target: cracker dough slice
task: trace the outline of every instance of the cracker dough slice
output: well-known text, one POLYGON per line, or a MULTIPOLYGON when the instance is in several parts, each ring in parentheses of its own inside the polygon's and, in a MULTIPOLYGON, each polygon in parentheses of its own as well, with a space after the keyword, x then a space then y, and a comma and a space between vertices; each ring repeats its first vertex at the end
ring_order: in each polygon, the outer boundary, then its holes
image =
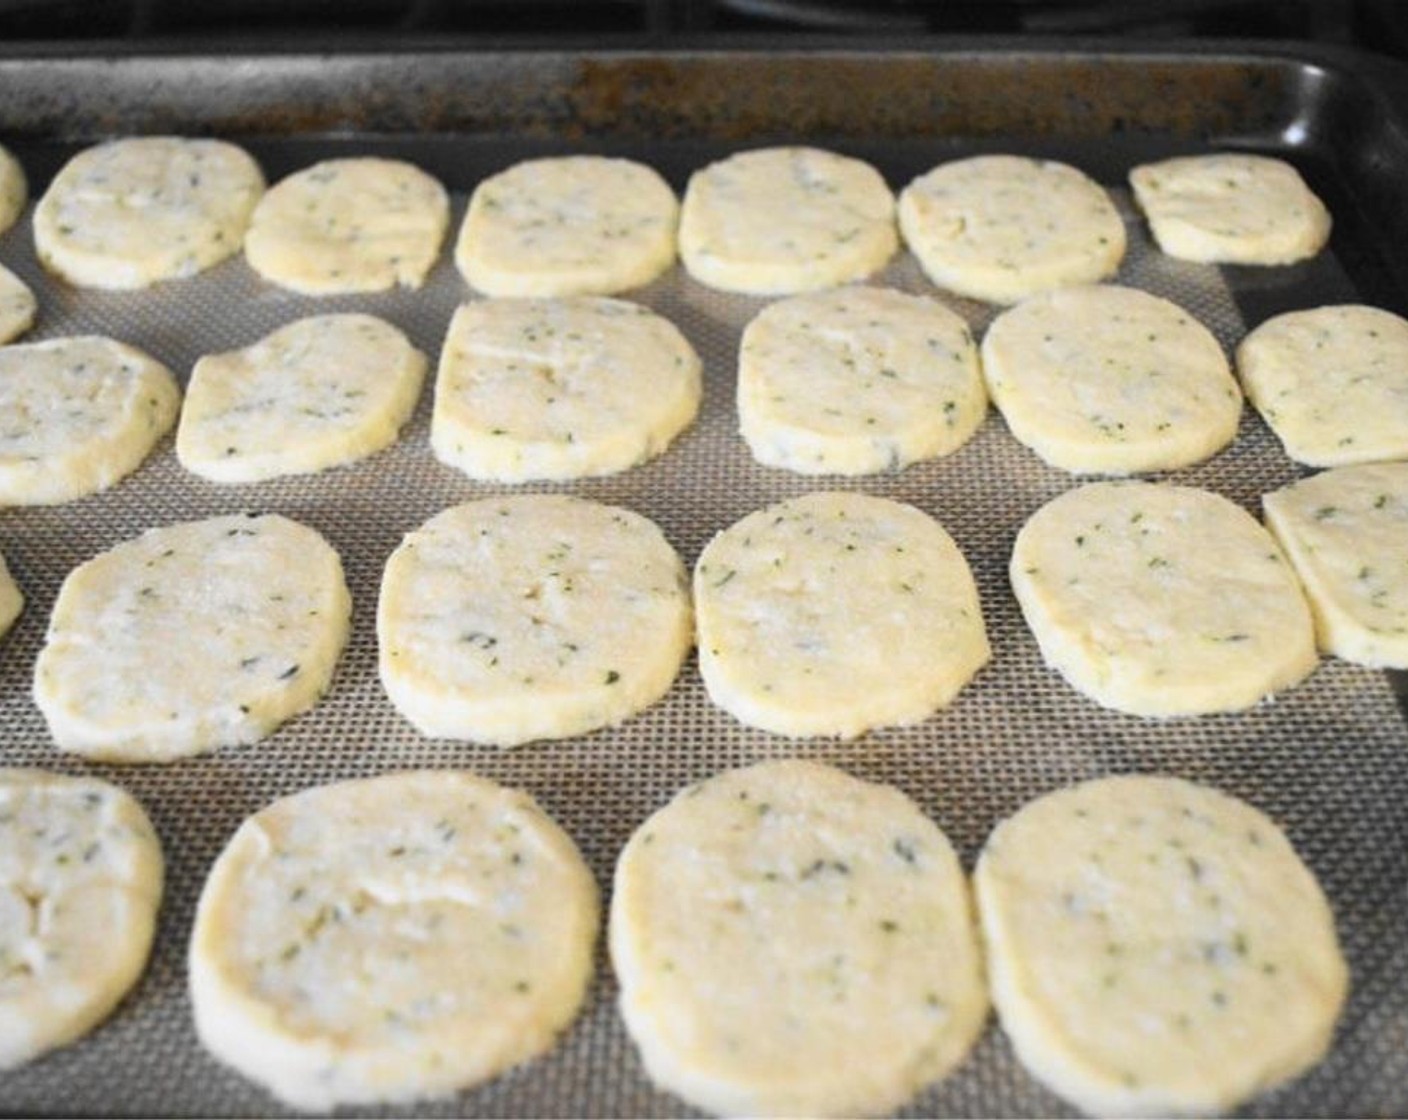
POLYGON ((988 1004, 967 880, 947 838, 903 793, 816 763, 788 759, 730 771, 688 788, 637 829, 617 865, 610 923, 611 957, 621 985, 620 1011, 654 1081, 698 1107, 718 1114, 765 1116, 850 1116, 888 1114, 962 1062, 984 1025, 988 1004))
POLYGON ((36 666, 34 697, 59 748, 112 762, 156 762, 263 739, 285 720, 311 707, 327 688, 348 635, 351 604, 337 553, 313 530, 280 516, 246 514, 154 528, 82 564, 69 574, 62 586, 36 666))
POLYGON ((26 332, 33 324, 38 308, 36 299, 31 289, 17 276, 4 266, 0 266, 0 344, 7 343, 26 332))
POLYGON ((1316 255, 1328 241, 1332 224, 1330 213, 1293 167, 1279 159, 1245 154, 1220 154, 1192 157, 1181 157, 1133 168, 1129 177, 1137 204, 1144 213, 1160 250, 1171 256, 1196 262, 1265 265, 1289 264, 1316 255))
POLYGON ((1408 463, 1362 464, 1330 470, 1263 496, 1266 523, 1285 550, 1302 583, 1312 609, 1320 649, 1356 663, 1377 667, 1408 668, 1408 463))
POLYGON ((1362 305, 1336 305, 1280 315, 1263 323, 1244 338, 1236 353, 1237 367, 1248 397, 1281 441, 1288 456, 1307 465, 1328 467, 1375 461, 1408 459, 1408 321, 1388 312, 1362 305))
POLYGON ((245 349, 202 357, 193 368, 176 438, 176 452, 184 467, 215 482, 238 483, 313 472, 361 459, 392 444, 416 406, 428 360, 394 325, 366 314, 334 314, 301 319, 283 327, 245 349))
POLYGON ((989 389, 1014 436, 1052 466, 1075 473, 1125 473, 1171 469, 1206 460, 1235 439, 1243 400, 1220 344, 1204 326, 1178 305, 1136 289, 1104 285, 1078 287, 1037 295, 999 316, 989 327, 982 345, 982 367, 989 389))
POLYGON ((0 637, 6 634, 24 608, 24 596, 14 580, 2 555, 0 555, 0 637))
POLYGON ((387 563, 379 601, 378 626, 380 677, 393 703, 423 734, 508 747, 535 740, 565 738, 621 722, 657 701, 669 690, 692 640, 692 616, 684 570, 677 555, 654 524, 634 512, 566 496, 531 495, 472 502, 446 510, 406 537, 387 563))
POLYGON ((216 862, 201 895, 190 948, 190 987, 197 1033, 210 1052, 296 1108, 324 1113, 337 1106, 447 1096, 546 1051, 577 1013, 590 980, 599 913, 596 884, 571 839, 527 795, 460 771, 418 771, 324 786, 283 798, 245 820, 216 862))
POLYGON ((106 337, 84 336, 0 348, 0 505, 58 504, 103 490, 135 471, 174 423, 180 404, 180 392, 171 371, 141 351, 106 337))
POLYGON ((797 297, 770 305, 748 325, 741 341, 737 398, 741 432, 759 463, 807 474, 863 474, 898 469, 914 461, 950 454, 969 440, 986 416, 987 400, 973 338, 962 319, 933 300, 882 288, 849 288, 797 297))
POLYGON ((7 231, 17 222, 23 212, 28 200, 28 185, 26 176, 22 166, 16 157, 6 147, 0 146, 0 233, 7 231))
POLYGON ((700 667, 711 700, 745 724, 781 735, 854 737, 872 728, 916 723, 946 706, 991 656, 975 583, 959 548, 937 522, 911 506, 862 494, 821 491, 754 512, 715 536, 701 554, 694 575, 700 667))
POLYGON ((449 196, 438 181, 408 162, 377 158, 327 160, 288 176, 270 189, 254 213, 244 246, 249 266, 270 282, 302 294, 317 295, 384 291, 395 286, 420 288, 437 259, 449 221, 449 196))
POLYGON ((1137 482, 1092 483, 1061 495, 1034 514, 1017 536, 1009 568, 1013 590, 1046 661, 1078 690, 1105 707, 1143 716, 1168 717, 1244 709, 1308 676, 1317 662, 1311 614, 1295 576, 1273 538, 1248 513, 1223 497, 1193 488, 1137 482))
POLYGON ((643 286, 667 270, 675 260, 679 204, 671 188, 653 169, 634 161, 593 156, 573 156, 525 161, 481 182, 473 193, 455 250, 455 262, 464 279, 479 292, 498 297, 545 297, 612 294, 643 286))
POLYGON ((757 295, 778 295, 817 290, 864 278, 881 269, 898 248, 893 195, 878 171, 862 161, 813 148, 789 147, 743 151, 696 172, 688 183, 681 214, 678 251, 691 277, 713 288, 757 295))
POLYGON ((618 472, 657 456, 695 419, 702 394, 701 361, 687 340, 669 321, 634 303, 604 298, 576 297, 557 300, 495 300, 466 303, 454 315, 440 356, 430 442, 437 458, 476 479, 516 482, 537 479, 563 480, 618 472))
POLYGON ((123 790, 93 778, 74 778, 30 769, 0 769, 0 1069, 12 1069, 86 1034, 109 1015, 141 975, 150 953, 163 887, 163 860, 158 838, 141 806, 123 790))
POLYGON ((192 276, 239 252, 251 215, 264 192, 265 182, 258 164, 241 148, 223 141, 157 137, 115 140, 80 152, 58 173, 39 202, 34 215, 35 251, 47 269, 76 286, 104 289, 141 289, 160 281, 192 276))
POLYGON ((1088 1114, 1128 1116, 1212 1115, 1294 1077, 1324 1056, 1346 994, 1348 975, 1337 941, 1333 916, 1321 889, 1279 828, 1259 810, 1226 794, 1171 777, 1127 776, 1101 779, 1058 791, 1030 803, 994 830, 979 859, 975 879, 994 1003, 1022 1062, 1038 1079, 1088 1114))
POLYGON ((1006 155, 990 155, 948 162, 915 179, 900 195, 898 213, 903 238, 930 279, 940 287, 971 298, 1008 305, 1047 290, 1106 279, 1117 271, 1126 249, 1125 224, 1104 189, 1077 169, 1058 162, 1006 155))

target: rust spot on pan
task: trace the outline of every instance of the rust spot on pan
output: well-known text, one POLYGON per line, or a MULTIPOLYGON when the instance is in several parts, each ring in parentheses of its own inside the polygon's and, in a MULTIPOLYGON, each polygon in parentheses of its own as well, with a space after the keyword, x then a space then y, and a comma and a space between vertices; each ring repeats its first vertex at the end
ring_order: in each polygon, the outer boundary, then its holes
POLYGON ((1190 137, 1211 133, 1269 128, 1288 111, 1287 75, 1261 61, 1230 65, 1225 61, 1154 60, 1124 56, 1002 55, 738 55, 721 57, 704 54, 663 58, 603 57, 584 59, 568 96, 574 124, 585 134, 633 133, 665 137, 698 136, 727 141, 809 133, 857 137, 1041 135, 1086 137, 1131 129, 1190 137))

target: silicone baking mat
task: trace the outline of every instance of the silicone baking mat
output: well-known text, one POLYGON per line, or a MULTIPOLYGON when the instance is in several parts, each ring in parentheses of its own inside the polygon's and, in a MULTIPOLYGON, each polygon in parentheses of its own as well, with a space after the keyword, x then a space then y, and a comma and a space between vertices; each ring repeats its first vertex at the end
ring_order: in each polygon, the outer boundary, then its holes
MULTIPOLYGON (((819 488, 850 488, 909 502, 939 519, 965 552, 978 581, 995 657, 950 709, 915 727, 873 733, 855 741, 789 741, 745 729, 709 703, 692 656, 662 703, 615 730, 506 752, 420 738, 393 709, 376 679, 374 615, 381 568, 402 535, 447 506, 508 489, 477 484, 435 461, 427 447, 431 387, 394 448, 345 469, 253 486, 214 486, 180 469, 169 436, 137 474, 106 493, 65 506, 0 511, 0 544, 28 600, 23 616, 0 650, 0 756, 5 762, 99 775, 129 788, 150 809, 168 857, 168 885, 155 952, 145 977, 108 1023, 83 1042, 0 1078, 0 1109, 12 1113, 264 1114, 280 1111, 277 1102, 203 1053, 192 1029, 183 964, 195 901, 208 867, 241 819, 278 796, 325 782, 416 767, 463 767, 532 792, 579 843, 605 892, 618 851, 638 823, 686 784, 730 767, 789 754, 828 761, 864 778, 895 784, 915 798, 952 838, 969 868, 991 827, 1034 796, 1078 780, 1116 772, 1169 773, 1208 783, 1258 804, 1285 827, 1330 894, 1353 973, 1353 992, 1329 1060, 1296 1084, 1248 1105, 1272 1114, 1402 1114, 1408 1107, 1408 732, 1386 675, 1326 659, 1306 683, 1247 713, 1156 723, 1099 710, 1044 667, 1005 580, 1012 538, 1031 512, 1078 481, 1046 466, 1010 436, 996 410, 959 453, 898 472, 851 480, 805 478, 756 466, 736 432, 733 368, 740 331, 764 302, 710 291, 676 269, 634 297, 676 322, 704 358, 706 391, 700 418, 660 459, 618 476, 522 490, 562 491, 629 507, 655 520, 690 566, 711 535, 754 509, 819 488), (353 635, 327 698, 262 744, 162 766, 96 767, 55 751, 30 696, 33 664, 59 584, 74 565, 150 526, 242 510, 277 511, 315 527, 341 552, 354 599, 353 635)), ((0 240, 0 260, 36 288, 42 308, 34 339, 90 332, 111 335, 147 349, 185 379, 198 355, 248 344, 295 317, 332 310, 368 310, 398 325, 434 360, 453 309, 470 294, 444 254, 424 290, 316 301, 265 285, 238 257, 197 278, 127 295, 73 290, 48 279, 36 263, 27 219, 0 240)), ((603 948, 583 1014, 549 1054, 481 1088, 413 1110, 435 1115, 670 1115, 689 1109, 650 1086, 615 1011, 616 987, 603 948)), ((1095 171, 1113 191, 1127 220, 1130 249, 1118 279, 1182 303, 1230 349, 1248 328, 1219 269, 1176 262, 1153 251, 1122 187, 1122 169, 1108 161, 1095 171)), ((961 1069, 908 1106, 912 1115, 1062 1114, 1067 1109, 1023 1072, 994 1021, 961 1069)), ((1168 477, 1216 491, 1259 513, 1259 496, 1300 474, 1250 409, 1235 444, 1208 463, 1168 477)), ((982 332, 993 309, 936 292, 904 254, 876 282, 936 295, 982 332)), ((322 155, 365 150, 354 138, 264 151, 271 177, 322 155)), ((1307 266, 1321 300, 1354 298, 1356 287, 1332 255, 1307 266)), ((485 166, 505 166, 522 153, 492 144, 479 153, 485 166)), ((455 228, 466 199, 456 191, 455 228)), ((883 166, 896 188, 905 175, 883 166)))

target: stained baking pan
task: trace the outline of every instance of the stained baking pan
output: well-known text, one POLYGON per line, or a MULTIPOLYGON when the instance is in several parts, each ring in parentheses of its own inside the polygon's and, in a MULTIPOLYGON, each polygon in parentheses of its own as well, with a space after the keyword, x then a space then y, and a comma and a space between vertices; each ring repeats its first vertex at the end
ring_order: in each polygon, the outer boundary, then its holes
MULTIPOLYGON (((676 321, 705 358, 706 400, 698 423, 658 461, 613 478, 529 490, 563 490, 632 507, 656 520, 690 564, 712 533, 763 504, 832 484, 916 503, 948 527, 974 566, 996 657, 951 709, 913 728, 874 733, 854 742, 788 742, 742 728, 708 703, 692 659, 663 703, 617 730, 506 752, 420 739, 392 709, 376 681, 373 619, 380 569, 401 535, 448 505, 503 489, 476 485, 435 462, 428 450, 428 393, 398 446, 363 463, 321 475, 244 487, 215 487, 181 471, 168 440, 136 475, 107 493, 62 507, 0 511, 0 541, 29 603, 0 650, 0 758, 116 780, 148 805, 169 856, 168 892, 150 970, 109 1022, 83 1042, 0 1079, 0 1109, 7 1113, 264 1114, 278 1104, 204 1055, 193 1037, 183 957, 198 890, 211 861, 241 819, 276 796, 334 779, 420 766, 463 766, 532 791, 581 844, 603 888, 630 831, 682 785, 730 766, 794 753, 903 787, 947 830, 969 865, 994 823, 1034 796, 1073 781, 1114 772, 1168 772, 1213 784, 1255 803, 1280 820, 1327 887, 1353 973, 1353 991, 1330 1057, 1304 1079, 1247 1105, 1251 1114, 1408 1114, 1408 728, 1389 675, 1326 660, 1307 683, 1248 713, 1157 723, 1098 710, 1044 668, 1003 574, 1014 534, 1027 515, 1073 483, 1015 443, 995 413, 962 452, 897 473, 852 480, 808 480, 755 466, 734 429, 732 364, 740 330, 762 303, 708 291, 675 270, 636 296, 676 321), (258 746, 145 769, 93 766, 55 752, 29 695, 33 664, 60 581, 75 564, 151 525, 245 509, 280 511, 318 528, 341 550, 356 603, 352 640, 326 701, 258 746)), ((1119 278, 1184 303, 1230 348, 1248 328, 1279 311, 1353 299, 1408 312, 1408 77, 1370 56, 1326 50, 1293 57, 1273 48, 1072 49, 1012 42, 946 43, 926 51, 817 44, 776 53, 729 49, 647 53, 429 49, 314 56, 265 50, 211 57, 153 51, 138 58, 52 52, 0 58, 0 135, 23 159, 37 193, 71 151, 102 136, 164 132, 221 136, 247 144, 273 180, 320 157, 378 152, 413 159, 448 183, 461 214, 467 193, 482 176, 534 154, 597 151, 644 158, 682 188, 690 170, 740 147, 779 142, 817 143, 874 161, 895 188, 944 159, 991 150, 1054 156, 1077 164, 1112 189, 1126 217, 1132 248, 1119 278), (1330 250, 1305 265, 1262 270, 1181 264, 1154 253, 1123 188, 1127 169, 1146 158, 1227 148, 1277 153, 1297 164, 1336 217, 1330 250)), ((99 331, 148 349, 184 378, 199 354, 245 344, 300 314, 354 308, 385 315, 434 358, 451 311, 468 293, 445 258, 423 291, 316 301, 273 290, 237 258, 200 277, 137 294, 69 290, 42 275, 26 220, 0 240, 0 259, 34 285, 42 302, 36 337, 99 331)), ((549 1055, 480 1089, 415 1110, 446 1115, 671 1115, 685 1107, 651 1088, 615 1014, 615 985, 604 954, 583 1015, 549 1055)), ((1024 1074, 995 1024, 957 1074, 912 1102, 912 1115, 1062 1115, 1065 1107, 1024 1074)), ((1209 463, 1171 474, 1257 509, 1259 495, 1302 474, 1250 412, 1234 445, 1209 463)), ((910 259, 898 258, 883 282, 933 292, 910 259)), ((943 297, 981 331, 991 308, 943 297)))

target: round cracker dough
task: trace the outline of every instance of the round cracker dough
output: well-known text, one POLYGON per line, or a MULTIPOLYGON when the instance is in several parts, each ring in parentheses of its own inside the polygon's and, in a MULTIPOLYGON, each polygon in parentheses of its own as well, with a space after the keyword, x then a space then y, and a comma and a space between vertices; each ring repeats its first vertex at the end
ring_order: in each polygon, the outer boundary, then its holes
POLYGON ((979 858, 975 879, 994 1002, 1024 1066, 1056 1092, 1089 1114, 1127 1116, 1208 1115, 1219 1113, 1304 1071, 1326 1053, 1349 981, 1325 895, 1280 830, 1264 814, 1235 798, 1176 778, 1115 777, 1090 782, 1040 797, 995 829, 979 858))
POLYGON ((1217 154, 1173 159, 1134 168, 1128 177, 1137 203, 1145 215, 1160 250, 1173 257, 1198 262, 1267 265, 1288 264, 1316 255, 1329 240, 1331 215, 1293 167, 1278 159, 1255 155, 1217 154))
POLYGON ((1314 466, 1332 466, 1408 457, 1408 321, 1385 311, 1361 305, 1337 305, 1284 314, 1264 322, 1243 339, 1236 353, 1238 371, 1249 398, 1282 443, 1291 459, 1314 466))
POLYGON ((1081 692, 1103 706, 1142 716, 1167 717, 1244 709, 1306 677, 1317 663, 1311 614, 1296 579, 1272 537, 1242 508, 1215 494, 1193 488, 1137 482, 1093 483, 1063 494, 1036 512, 1017 535, 1009 569, 1013 590, 1045 660, 1081 692))
POLYGON ((1336 468, 1263 496, 1266 523, 1292 561, 1313 610, 1319 648, 1348 660, 1373 667, 1408 668, 1408 463, 1383 463, 1336 468))
POLYGON ((185 468, 216 482, 237 483, 319 471, 366 457, 392 444, 415 408, 428 362, 401 331, 385 321, 366 314, 336 314, 300 319, 279 329, 245 349, 202 357, 192 370, 176 438, 177 457, 185 468))
POLYGON ((712 701, 745 724, 781 735, 854 737, 872 728, 916 723, 946 706, 991 656, 975 584, 959 548, 936 521, 911 506, 862 494, 819 492, 756 511, 715 536, 701 554, 694 575, 700 669, 712 701))
POLYGON ((197 1033, 210 1052, 296 1108, 326 1113, 338 1105, 404 1101, 453 1093, 544 1052, 578 1012, 590 978, 599 917, 596 884, 572 841, 527 795, 460 771, 420 771, 327 785, 281 799, 246 820, 215 863, 201 896, 190 949, 190 988, 197 1033))
POLYGON ((258 742, 289 718, 311 707, 326 690, 348 634, 351 604, 338 555, 317 532, 280 516, 246 514, 156 527, 80 565, 64 580, 36 666, 34 697, 59 748, 115 763, 164 761, 225 746, 258 742))
POLYGON ((442 184, 409 162, 377 158, 326 160, 289 176, 271 188, 254 212, 244 247, 249 266, 270 282, 304 295, 376 292, 396 287, 420 288, 437 259, 449 221, 449 198, 442 184))
POLYGON ((14 580, 2 555, 0 555, 0 637, 7 633, 23 609, 24 603, 24 596, 14 580))
POLYGON ((775 295, 817 290, 861 279, 881 269, 898 249, 893 194, 877 170, 862 161, 813 148, 789 147, 743 151, 692 174, 683 200, 678 251, 691 277, 715 289, 759 295, 775 295))
POLYGON ((1242 396, 1219 343, 1206 328, 1178 305, 1136 289, 1108 285, 1070 288, 1035 296, 994 319, 982 342, 982 367, 990 392, 1014 436, 1052 466, 1075 473, 1124 473, 1173 469, 1207 459, 1235 439, 1241 413, 1242 396))
POLYGON ((378 611, 379 667, 382 681, 395 707, 425 735, 504 746, 574 736, 623 721, 662 698, 672 683, 692 640, 692 617, 684 570, 677 555, 654 524, 630 511, 566 496, 528 495, 467 503, 442 512, 405 538, 386 565, 378 611))
POLYGON ((45 267, 76 286, 104 289, 141 289, 162 280, 190 277, 237 253, 265 185, 260 167, 244 150, 226 142, 165 137, 119 139, 80 152, 63 167, 40 200, 34 214, 35 250, 45 267))
POLYGON ((158 838, 141 806, 123 790, 93 778, 77 778, 27 769, 0 769, 0 1069, 12 1069, 86 1034, 109 1015, 141 975, 150 954, 163 887, 163 859, 158 838))
POLYGON ((903 238, 930 279, 940 287, 971 298, 1009 305, 1046 290, 1103 280, 1116 272, 1126 249, 1124 224, 1104 188, 1075 168, 1058 162, 995 154, 945 163, 914 180, 900 195, 898 213, 903 238))
POLYGON ((0 145, 0 233, 9 230, 21 216, 28 201, 28 182, 23 168, 18 159, 7 149, 0 145))
POLYGON ((442 348, 431 427, 431 444, 437 458, 476 479, 516 482, 538 479, 562 480, 617 472, 657 456, 695 419, 702 395, 701 361, 677 327, 640 305, 612 299, 579 297, 556 300, 493 300, 468 303, 455 313, 442 348))
POLYGON ((646 285, 668 269, 675 260, 679 204, 671 188, 653 169, 634 161, 593 156, 574 156, 525 161, 481 182, 472 195, 455 251, 456 265, 467 282, 477 290, 495 297, 545 297, 613 294, 646 285))
POLYGON ((0 348, 0 505, 58 504, 103 490, 135 471, 175 421, 181 395, 171 371, 142 351, 108 338, 86 336, 0 348))
POLYGON ((946 836, 899 790, 858 780, 828 766, 793 759, 727 772, 684 791, 637 829, 617 865, 610 923, 611 958, 621 985, 621 1012, 652 1079, 698 1108, 726 1115, 845 1116, 888 1114, 961 1062, 982 1030, 988 1006, 966 877, 946 836))
POLYGON ((898 469, 917 460, 941 456, 957 450, 976 432, 987 412, 987 398, 972 336, 962 319, 933 300, 886 289, 847 288, 836 291, 795 297, 769 306, 748 325, 741 340, 737 397, 741 432, 757 462, 806 474, 861 474, 898 469))
POLYGON ((38 309, 37 301, 31 289, 17 276, 7 268, 0 266, 0 344, 8 343, 23 334, 33 325, 38 309))

